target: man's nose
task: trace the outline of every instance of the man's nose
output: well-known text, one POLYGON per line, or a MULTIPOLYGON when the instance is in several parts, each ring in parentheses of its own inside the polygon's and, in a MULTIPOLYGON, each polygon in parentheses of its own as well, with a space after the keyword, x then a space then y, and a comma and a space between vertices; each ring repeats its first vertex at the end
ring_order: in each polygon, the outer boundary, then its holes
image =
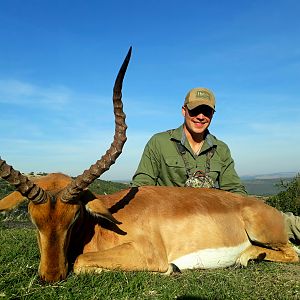
POLYGON ((205 117, 205 116, 202 112, 200 113, 195 117, 199 119, 204 119, 205 117))

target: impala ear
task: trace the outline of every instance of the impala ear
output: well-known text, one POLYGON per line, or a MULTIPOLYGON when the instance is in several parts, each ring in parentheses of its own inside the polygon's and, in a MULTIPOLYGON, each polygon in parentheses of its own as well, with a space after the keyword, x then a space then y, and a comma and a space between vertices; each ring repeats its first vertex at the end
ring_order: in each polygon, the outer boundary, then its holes
POLYGON ((121 224, 121 222, 120 222, 114 218, 107 208, 103 205, 102 201, 98 199, 94 199, 86 204, 85 206, 88 212, 89 212, 93 215, 104 218, 115 224, 121 224))
POLYGON ((26 200, 27 200, 27 198, 23 196, 20 192, 16 191, 14 191, 2 199, 0 201, 0 212, 3 211, 8 211, 13 209, 19 205, 26 200))

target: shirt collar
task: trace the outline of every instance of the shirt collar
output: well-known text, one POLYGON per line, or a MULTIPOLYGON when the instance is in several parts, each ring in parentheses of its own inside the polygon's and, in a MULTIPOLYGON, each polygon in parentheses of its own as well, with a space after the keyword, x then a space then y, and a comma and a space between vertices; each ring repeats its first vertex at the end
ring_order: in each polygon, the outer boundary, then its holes
MULTIPOLYGON (((186 141, 186 136, 183 129, 183 123, 182 125, 172 131, 170 139, 178 141, 187 148, 190 149, 190 146, 187 140, 186 141)), ((207 132, 203 146, 200 153, 205 151, 216 145, 217 145, 216 140, 216 138, 211 134, 210 133, 208 129, 207 132)))

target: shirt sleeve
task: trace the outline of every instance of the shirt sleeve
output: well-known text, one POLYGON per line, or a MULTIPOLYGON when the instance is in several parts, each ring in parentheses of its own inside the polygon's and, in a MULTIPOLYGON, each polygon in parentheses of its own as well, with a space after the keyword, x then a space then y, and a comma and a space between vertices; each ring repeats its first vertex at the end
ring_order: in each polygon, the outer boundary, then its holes
POLYGON ((155 136, 150 139, 146 145, 141 158, 140 162, 136 171, 133 177, 131 184, 132 187, 151 185, 151 186, 156 185, 159 172, 160 168, 160 161, 159 157, 160 157, 158 149, 158 145, 155 136))
POLYGON ((228 147, 226 147, 224 152, 223 155, 223 164, 219 180, 219 185, 220 189, 234 193, 237 193, 243 195, 247 195, 247 192, 244 185, 242 183, 235 169, 234 164, 234 160, 232 159, 230 151, 228 147))

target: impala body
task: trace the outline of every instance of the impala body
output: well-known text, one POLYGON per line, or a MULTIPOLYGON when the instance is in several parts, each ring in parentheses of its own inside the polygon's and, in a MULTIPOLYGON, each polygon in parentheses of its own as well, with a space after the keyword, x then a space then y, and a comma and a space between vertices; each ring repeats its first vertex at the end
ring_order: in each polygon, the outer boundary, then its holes
POLYGON ((111 195, 97 195, 88 190, 88 185, 97 178, 113 164, 120 153, 126 140, 125 116, 122 109, 121 94, 122 83, 130 57, 130 50, 118 74, 114 88, 114 108, 116 120, 116 130, 114 140, 110 148, 103 157, 82 174, 73 179, 68 176, 58 173, 31 180, 14 169, 0 158, 0 175, 18 189, 0 201, 0 210, 12 209, 26 198, 30 200, 28 208, 31 219, 36 226, 40 255, 39 274, 44 281, 52 282, 64 279, 72 267, 76 273, 116 269, 131 271, 144 270, 168 274, 178 269, 207 268, 225 267, 237 264, 246 266, 250 259, 256 259, 283 262, 298 262, 298 256, 289 243, 281 213, 275 209, 254 198, 242 196, 214 189, 204 189, 149 186, 127 189, 111 195))

